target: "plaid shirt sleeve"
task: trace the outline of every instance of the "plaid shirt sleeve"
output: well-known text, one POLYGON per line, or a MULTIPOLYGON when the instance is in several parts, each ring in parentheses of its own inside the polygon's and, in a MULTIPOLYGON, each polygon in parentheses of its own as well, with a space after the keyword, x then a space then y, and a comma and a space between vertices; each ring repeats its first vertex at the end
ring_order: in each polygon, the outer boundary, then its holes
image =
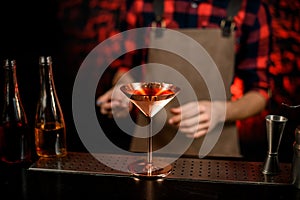
POLYGON ((275 108, 281 106, 282 101, 292 105, 296 105, 300 104, 300 55, 300 6, 300 0, 291 0, 287 1, 283 0, 276 1, 268 0, 263 0, 268 4, 272 18, 273 36, 273 49, 271 55, 272 65, 270 66, 271 82, 273 106, 275 103, 275 108))
POLYGON ((268 93, 269 91, 269 81, 268 70, 270 61, 271 43, 271 21, 270 14, 265 4, 256 4, 256 7, 254 2, 250 1, 243 5, 241 10, 235 18, 235 19, 239 25, 239 30, 237 31, 236 62, 235 81, 232 88, 238 89, 241 95, 235 94, 237 98, 247 91, 254 90, 260 92, 267 100, 269 97, 268 93))

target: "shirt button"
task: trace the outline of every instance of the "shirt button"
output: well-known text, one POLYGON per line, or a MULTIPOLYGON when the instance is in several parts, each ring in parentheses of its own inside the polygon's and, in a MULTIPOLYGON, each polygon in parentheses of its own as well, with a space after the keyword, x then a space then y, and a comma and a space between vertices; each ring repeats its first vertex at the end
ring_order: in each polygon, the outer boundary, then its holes
POLYGON ((195 8, 194 9, 198 7, 198 4, 195 2, 191 2, 191 8, 195 8))

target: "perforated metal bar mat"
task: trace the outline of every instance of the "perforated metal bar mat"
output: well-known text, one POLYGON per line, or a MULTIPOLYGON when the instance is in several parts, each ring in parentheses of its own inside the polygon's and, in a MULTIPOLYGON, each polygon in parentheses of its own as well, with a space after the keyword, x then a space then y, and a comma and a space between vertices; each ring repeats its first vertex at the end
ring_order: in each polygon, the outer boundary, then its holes
MULTIPOLYGON (((231 182, 245 184, 274 184, 285 185, 290 184, 290 178, 291 166, 287 163, 281 163, 280 166, 281 171, 278 175, 272 176, 268 175, 268 176, 261 173, 262 163, 258 162, 252 162, 228 160, 195 159, 195 158, 180 158, 172 163, 173 168, 171 173, 165 179, 175 179, 199 181, 220 182, 231 182)), ((128 163, 135 161, 141 157, 137 157, 124 155, 106 154, 102 154, 92 155, 88 153, 75 153, 71 152, 65 158, 41 158, 28 169, 34 171, 62 172, 63 173, 78 173, 96 175, 131 176, 127 171, 128 163), (102 161, 106 161, 104 165, 102 161)))

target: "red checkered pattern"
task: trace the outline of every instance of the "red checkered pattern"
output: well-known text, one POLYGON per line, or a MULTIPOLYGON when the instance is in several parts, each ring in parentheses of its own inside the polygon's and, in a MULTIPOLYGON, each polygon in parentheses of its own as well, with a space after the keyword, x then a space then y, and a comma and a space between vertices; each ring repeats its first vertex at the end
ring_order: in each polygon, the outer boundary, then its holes
MULTIPOLYGON (((234 97, 239 98, 244 93, 250 90, 258 90, 262 95, 268 99, 269 82, 267 73, 269 64, 270 53, 271 35, 270 25, 271 25, 269 12, 266 8, 266 5, 260 4, 257 1, 243 0, 240 11, 234 19, 236 26, 236 79, 243 80, 236 82, 232 91, 237 92, 234 97)), ((204 0, 200 1, 180 0, 165 0, 164 3, 165 12, 163 17, 167 28, 219 28, 221 20, 227 17, 226 9, 229 1, 217 0, 204 0)), ((128 8, 126 17, 127 27, 123 30, 139 27, 146 27, 151 25, 155 18, 153 11, 153 3, 149 0, 133 0, 127 2, 128 8)))
POLYGON ((272 64, 270 68, 270 72, 272 76, 272 80, 271 84, 272 90, 272 99, 275 107, 279 105, 283 102, 293 105, 300 104, 300 0, 288 0, 290 1, 283 0, 275 1, 265 0, 270 6, 270 11, 272 15, 273 39, 273 51, 271 56, 272 64))

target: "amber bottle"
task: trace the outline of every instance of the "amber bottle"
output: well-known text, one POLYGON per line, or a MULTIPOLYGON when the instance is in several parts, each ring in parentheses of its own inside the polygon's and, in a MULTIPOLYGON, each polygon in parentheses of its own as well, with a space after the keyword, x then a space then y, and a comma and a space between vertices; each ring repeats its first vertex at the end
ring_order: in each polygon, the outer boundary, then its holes
POLYGON ((52 68, 52 60, 51 56, 41 56, 39 59, 40 81, 40 94, 36 112, 35 121, 35 142, 37 155, 43 157, 61 157, 67 155, 66 140, 66 130, 64 118, 63 114, 58 97, 56 91, 53 75, 52 68))

